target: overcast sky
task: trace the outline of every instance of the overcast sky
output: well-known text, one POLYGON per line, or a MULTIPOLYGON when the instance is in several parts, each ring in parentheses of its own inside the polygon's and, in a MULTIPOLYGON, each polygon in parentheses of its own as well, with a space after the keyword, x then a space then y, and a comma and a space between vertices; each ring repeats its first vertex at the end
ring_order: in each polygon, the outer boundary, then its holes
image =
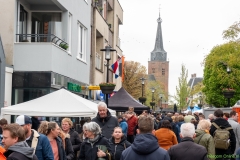
POLYGON ((169 61, 169 94, 174 95, 176 92, 176 87, 178 84, 178 78, 181 72, 181 64, 184 64, 188 70, 188 81, 191 77, 191 74, 196 73, 198 77, 203 77, 203 71, 204 67, 201 64, 206 56, 214 46, 221 44, 225 42, 222 38, 222 32, 235 22, 240 20, 240 0, 162 0, 119 0, 124 12, 123 15, 123 25, 120 26, 120 30, 121 48, 125 56, 125 60, 130 60, 139 62, 148 68, 148 61, 150 57, 150 53, 154 48, 157 29, 157 19, 159 15, 159 5, 160 7, 160 12, 162 20, 163 43, 165 51, 167 52, 167 58, 169 61))

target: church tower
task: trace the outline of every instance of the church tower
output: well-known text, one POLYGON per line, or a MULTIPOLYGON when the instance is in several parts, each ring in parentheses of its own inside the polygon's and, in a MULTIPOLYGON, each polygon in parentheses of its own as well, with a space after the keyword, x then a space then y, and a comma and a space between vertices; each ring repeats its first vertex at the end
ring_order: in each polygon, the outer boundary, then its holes
POLYGON ((163 45, 162 30, 161 26, 162 20, 160 16, 160 11, 159 13, 159 17, 157 20, 158 25, 156 38, 154 50, 151 52, 150 57, 150 61, 148 61, 148 75, 154 75, 154 76, 157 82, 159 80, 162 85, 161 86, 164 96, 162 96, 162 101, 161 103, 163 108, 167 108, 168 91, 169 73, 169 61, 167 61, 167 53, 164 49, 163 45))

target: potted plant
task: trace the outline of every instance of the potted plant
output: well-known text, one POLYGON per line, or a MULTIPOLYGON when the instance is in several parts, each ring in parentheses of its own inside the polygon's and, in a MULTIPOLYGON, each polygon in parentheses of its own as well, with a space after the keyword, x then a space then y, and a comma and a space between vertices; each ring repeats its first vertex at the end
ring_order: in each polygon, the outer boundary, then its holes
POLYGON ((107 94, 111 94, 115 88, 116 84, 111 82, 103 82, 99 84, 100 88, 102 92, 102 93, 107 94))
POLYGON ((103 8, 102 7, 98 7, 99 10, 102 15, 103 8))
POLYGON ((146 97, 139 97, 139 101, 143 104, 145 101, 146 103, 146 97))
POLYGON ((68 45, 66 44, 64 44, 60 43, 59 46, 64 49, 67 50, 68 49, 68 45))
POLYGON ((231 88, 224 88, 223 87, 222 92, 225 98, 232 98, 234 96, 235 92, 235 90, 231 88))

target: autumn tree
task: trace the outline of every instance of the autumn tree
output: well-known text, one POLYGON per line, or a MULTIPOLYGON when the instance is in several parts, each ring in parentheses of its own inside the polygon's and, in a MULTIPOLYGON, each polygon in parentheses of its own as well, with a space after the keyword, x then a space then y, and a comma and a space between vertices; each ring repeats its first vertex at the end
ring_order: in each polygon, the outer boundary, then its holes
POLYGON ((236 22, 232 25, 226 30, 223 31, 223 37, 224 39, 233 40, 233 41, 237 39, 239 35, 240 31, 240 21, 238 22, 236 22))
MULTIPOLYGON (((138 98, 142 96, 142 84, 140 78, 145 77, 143 78, 147 78, 146 69, 146 67, 142 65, 138 62, 130 61, 125 61, 124 68, 124 77, 123 86, 126 91, 133 97, 137 100, 138 100, 138 98)), ((145 92, 145 89, 144 90, 145 92)))
POLYGON ((178 77, 178 86, 176 86, 176 95, 173 96, 173 98, 177 101, 177 105, 181 110, 185 107, 187 107, 187 103, 186 99, 189 95, 190 91, 188 87, 187 79, 188 77, 188 71, 185 66, 186 65, 182 64, 181 69, 180 77, 178 77))
POLYGON ((205 58, 204 65, 204 78, 203 82, 204 86, 203 92, 205 93, 206 97, 206 101, 210 104, 214 105, 215 107, 219 107, 226 106, 227 102, 222 93, 222 89, 227 88, 232 88, 236 91, 234 96, 231 100, 231 107, 240 97, 239 92, 240 94, 240 62, 240 42, 238 41, 230 41, 230 42, 220 45, 214 47, 211 51, 209 55, 205 58), (231 72, 227 73, 227 67, 231 68, 231 72))

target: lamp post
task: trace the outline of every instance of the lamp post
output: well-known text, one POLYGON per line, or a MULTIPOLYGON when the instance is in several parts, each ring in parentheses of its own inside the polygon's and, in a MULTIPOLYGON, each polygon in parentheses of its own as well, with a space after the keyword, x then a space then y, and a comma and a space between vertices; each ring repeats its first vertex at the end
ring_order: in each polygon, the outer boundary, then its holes
POLYGON ((161 114, 162 112, 163 107, 161 105, 160 110, 161 114))
POLYGON ((142 97, 139 98, 139 100, 143 105, 146 100, 145 96, 144 98, 143 95, 144 92, 143 91, 144 85, 144 81, 147 80, 143 77, 139 79, 142 81, 142 97))
MULTIPOLYGON (((105 46, 105 49, 101 49, 100 51, 104 51, 105 53, 105 58, 107 61, 106 67, 107 67, 106 81, 108 84, 109 80, 109 60, 111 60, 111 53, 112 51, 116 51, 117 50, 113 49, 109 46, 105 46)), ((105 95, 106 100, 105 100, 107 107, 108 105, 108 94, 105 94, 105 95)))
POLYGON ((150 102, 150 105, 152 106, 152 110, 154 106, 155 106, 154 97, 155 88, 151 88, 152 92, 152 102, 150 102))

